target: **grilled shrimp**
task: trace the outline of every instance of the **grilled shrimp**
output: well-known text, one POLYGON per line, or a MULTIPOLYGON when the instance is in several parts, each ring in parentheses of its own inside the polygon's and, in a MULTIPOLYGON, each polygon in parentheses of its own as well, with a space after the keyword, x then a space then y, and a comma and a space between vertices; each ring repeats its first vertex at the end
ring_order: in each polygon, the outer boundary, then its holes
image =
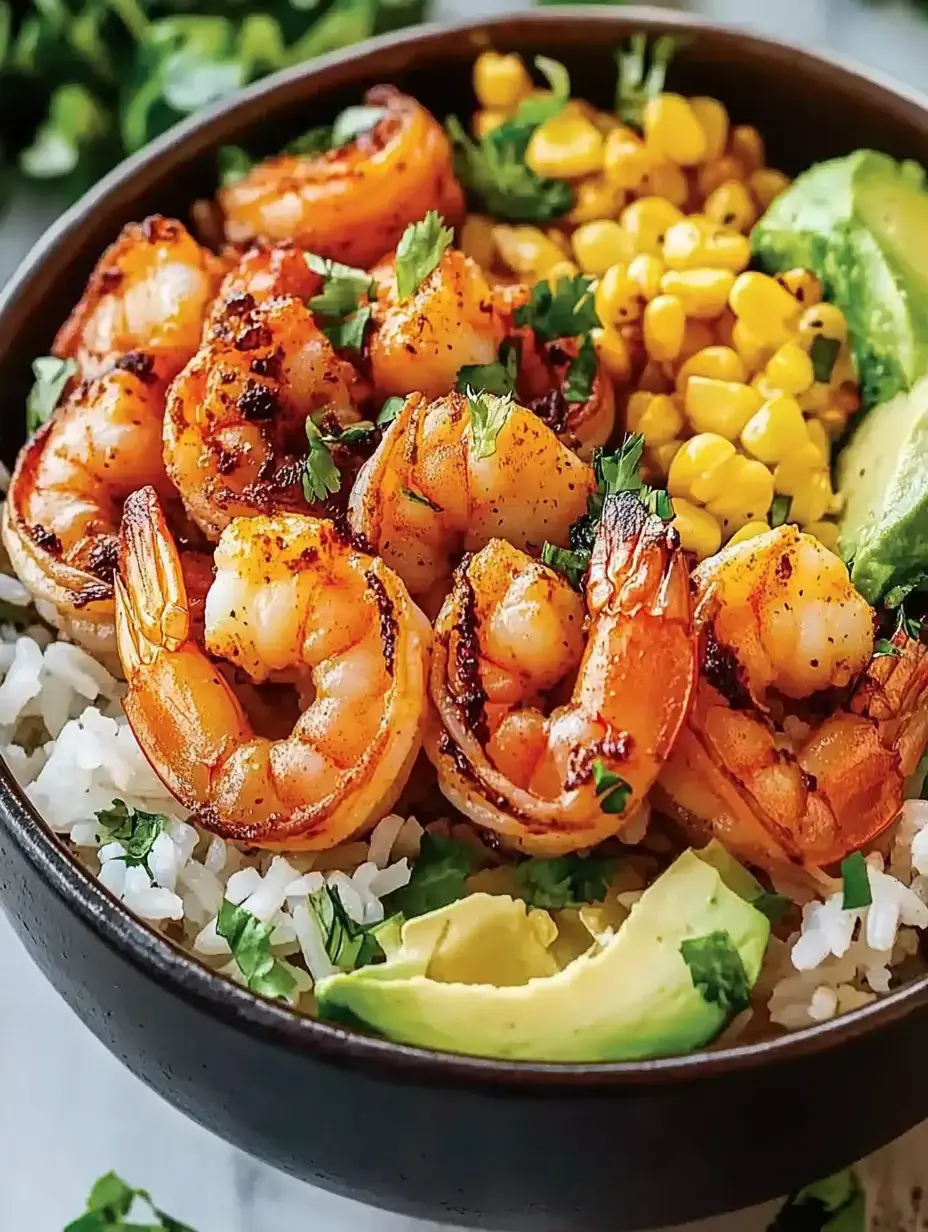
POLYGON ((359 378, 350 364, 338 358, 302 301, 281 296, 256 305, 251 295, 232 294, 213 315, 213 324, 200 349, 174 381, 169 391, 164 422, 164 460, 189 514, 211 539, 215 539, 234 517, 281 510, 307 510, 300 480, 307 449, 306 419, 319 411, 343 424, 360 419, 353 399, 359 395, 359 378))
POLYGON ((461 366, 495 362, 504 331, 486 278, 473 260, 457 250, 447 249, 434 269, 411 296, 399 300, 392 258, 372 271, 378 290, 373 329, 367 346, 373 383, 378 396, 406 395, 416 390, 433 399, 454 389, 461 366))
POLYGON ((392 807, 406 781, 421 744, 421 727, 426 708, 430 628, 398 577, 378 559, 352 548, 329 522, 291 513, 236 520, 224 531, 215 552, 215 578, 206 597, 204 646, 192 638, 190 613, 179 558, 154 490, 146 487, 125 502, 116 585, 116 623, 119 654, 128 685, 124 708, 140 745, 169 790, 208 830, 263 847, 328 849, 371 826, 392 807), (233 664, 257 683, 284 676, 310 699, 289 734, 279 739, 257 731, 216 660, 233 664))
POLYGON ((291 238, 306 249, 353 266, 368 268, 396 245, 408 224, 423 217, 429 209, 435 209, 452 221, 463 211, 462 192, 453 174, 451 148, 443 128, 419 102, 387 85, 367 91, 365 104, 384 110, 380 122, 349 144, 325 153, 306 155, 285 154, 262 163, 235 183, 220 190, 218 197, 227 239, 239 243, 260 235, 274 240, 291 238))
POLYGON ((659 796, 696 836, 707 837, 714 833, 733 853, 770 870, 792 863, 814 869, 828 865, 879 836, 894 819, 902 806, 904 778, 914 770, 928 739, 928 649, 902 629, 894 636, 895 654, 874 656, 873 612, 850 583, 845 565, 813 537, 784 526, 724 551, 696 569, 697 619, 701 648, 701 672, 693 708, 659 780, 659 796))
POLYGON ((397 572, 428 613, 436 614, 449 588, 452 570, 461 553, 482 547, 497 535, 526 550, 538 554, 545 540, 567 547, 570 524, 585 513, 587 499, 595 484, 593 472, 558 441, 547 427, 522 407, 486 394, 478 400, 487 421, 475 424, 467 396, 454 393, 430 403, 422 395, 411 395, 360 473, 352 491, 349 506, 349 522, 397 572))
POLYGON ((323 280, 321 275, 310 270, 302 250, 290 240, 273 243, 258 238, 235 258, 233 266, 225 276, 209 314, 208 327, 222 330, 228 311, 228 305, 238 303, 246 308, 278 296, 290 296, 306 301, 321 290, 323 280))
POLYGON ((216 294, 225 264, 194 240, 181 223, 157 215, 127 226, 98 262, 83 295, 54 340, 53 353, 63 358, 74 357, 85 380, 103 374, 119 356, 138 350, 153 357, 158 376, 166 381, 178 372, 197 349, 208 304, 216 294))
POLYGON ((581 342, 575 338, 566 338, 551 342, 538 342, 532 330, 526 328, 517 332, 521 350, 516 392, 523 404, 531 408, 558 436, 561 441, 584 459, 591 460, 595 451, 606 444, 613 432, 616 416, 615 392, 612 383, 597 361, 591 383, 589 397, 581 401, 571 400, 571 369, 581 352, 581 342))
POLYGON ((165 384, 155 373, 155 360, 149 353, 130 352, 103 376, 77 386, 51 421, 42 427, 20 452, 3 511, 2 536, 13 566, 47 618, 93 653, 115 652, 112 582, 122 504, 127 495, 141 485, 152 484, 167 498, 172 492, 160 455, 165 384))
POLYGON ((561 576, 498 539, 461 565, 436 625, 430 690, 438 718, 427 736, 427 751, 437 768, 442 793, 475 823, 497 832, 509 845, 547 857, 588 847, 621 830, 647 794, 683 722, 697 673, 688 573, 676 532, 645 509, 633 493, 606 497, 583 599, 561 576))

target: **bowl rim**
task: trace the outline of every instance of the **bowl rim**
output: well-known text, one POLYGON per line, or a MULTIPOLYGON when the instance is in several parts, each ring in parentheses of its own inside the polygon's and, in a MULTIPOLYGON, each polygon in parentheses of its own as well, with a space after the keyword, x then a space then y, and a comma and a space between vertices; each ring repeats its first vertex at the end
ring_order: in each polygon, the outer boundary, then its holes
MULTIPOLYGON (((583 1063, 533 1062, 477 1057, 397 1043, 325 1022, 266 999, 216 973, 130 911, 88 871, 42 817, 0 757, 0 821, 37 874, 98 937, 142 973, 195 1008, 269 1043, 338 1063, 353 1063, 386 1077, 398 1073, 413 1080, 479 1087, 489 1086, 569 1093, 599 1087, 604 1095, 617 1089, 685 1082, 792 1061, 838 1047, 928 1006, 928 974, 867 1005, 832 1019, 769 1040, 640 1061, 583 1063)), ((129 183, 161 180, 160 163, 179 147, 188 146, 187 158, 214 148, 223 120, 231 126, 260 99, 272 104, 297 83, 310 82, 332 68, 344 68, 346 82, 387 48, 414 48, 422 58, 447 38, 500 34, 510 41, 579 21, 600 25, 615 38, 638 29, 671 34, 703 33, 733 48, 749 46, 752 55, 824 77, 826 85, 851 87, 873 105, 909 120, 928 124, 928 96, 846 58, 807 49, 722 22, 651 6, 630 5, 613 11, 596 5, 561 6, 446 24, 433 22, 376 38, 273 74, 183 121, 114 168, 75 203, 43 235, 0 291, 0 331, 40 273, 54 262, 88 217, 129 183)))

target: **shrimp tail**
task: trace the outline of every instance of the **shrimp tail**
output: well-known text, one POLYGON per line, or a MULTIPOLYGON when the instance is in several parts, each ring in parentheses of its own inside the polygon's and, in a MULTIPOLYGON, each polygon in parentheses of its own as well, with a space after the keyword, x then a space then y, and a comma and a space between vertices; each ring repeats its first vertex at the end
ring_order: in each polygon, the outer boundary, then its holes
POLYGON ((132 642, 141 649, 145 642, 172 651, 178 649, 190 636, 190 619, 181 560, 155 489, 149 485, 129 496, 125 504, 120 532, 120 564, 117 589, 121 596, 120 604, 131 610, 131 621, 122 620, 132 642), (129 623, 134 632, 128 633, 129 623))

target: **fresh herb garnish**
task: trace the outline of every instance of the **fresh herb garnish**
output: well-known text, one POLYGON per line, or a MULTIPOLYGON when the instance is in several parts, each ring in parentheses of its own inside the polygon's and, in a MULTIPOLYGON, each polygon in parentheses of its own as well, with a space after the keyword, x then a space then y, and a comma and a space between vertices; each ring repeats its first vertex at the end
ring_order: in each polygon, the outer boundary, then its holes
POLYGON ((302 482, 304 496, 307 502, 311 504, 317 501, 323 501, 341 489, 341 475, 335 463, 326 440, 321 431, 311 418, 307 417, 305 427, 309 448, 303 471, 302 482))
POLYGON ((498 359, 489 364, 479 365, 465 365, 459 370, 456 382, 457 391, 463 393, 470 391, 493 394, 500 397, 514 394, 519 367, 519 345, 516 339, 506 339, 500 346, 498 359))
POLYGON ((866 861, 862 853, 857 851, 845 858, 841 863, 841 870, 843 881, 843 892, 842 907, 845 910, 868 908, 873 900, 866 861))
POLYGON ((898 607, 897 623, 893 635, 895 638, 900 632, 904 632, 907 637, 914 640, 918 640, 921 634, 922 622, 919 618, 909 617, 905 611, 904 604, 900 603, 898 607))
POLYGON ((643 502, 647 506, 649 512, 665 521, 671 521, 675 515, 672 500, 665 489, 657 489, 642 485, 641 493, 643 502))
POLYGON ((648 101, 662 93, 669 64, 678 48, 678 40, 668 35, 658 37, 650 47, 645 33, 637 33, 631 37, 627 47, 620 48, 616 53, 618 72, 615 110, 624 123, 641 129, 644 110, 648 101))
POLYGON ((405 403, 405 398, 395 395, 387 398, 377 416, 376 421, 377 426, 384 427, 392 423, 403 407, 405 403))
POLYGON ((535 66, 545 77, 550 87, 551 92, 550 96, 532 96, 522 101, 517 109, 512 122, 517 125, 529 125, 534 128, 551 119, 562 112, 570 98, 571 86, 569 72, 561 62, 545 56, 536 56, 534 62, 535 66))
POLYGON ((173 1218, 155 1206, 147 1190, 132 1188, 115 1173, 110 1172, 96 1181, 87 1200, 85 1213, 67 1225, 63 1232, 195 1232, 191 1227, 173 1218), (143 1224, 127 1221, 133 1206, 138 1203, 149 1208, 143 1224))
POLYGON ((618 862, 612 858, 582 857, 575 854, 553 859, 529 858, 516 865, 516 875, 520 894, 529 905, 550 909, 557 909, 603 901, 618 862))
POLYGON ((498 435, 507 421, 514 405, 511 397, 498 397, 489 393, 478 395, 472 390, 467 390, 467 397, 470 414, 470 431, 474 458, 481 459, 491 456, 496 452, 498 435))
POLYGON ((840 349, 840 342, 836 339, 827 338, 822 335, 817 335, 813 340, 809 352, 813 367, 815 381, 827 384, 830 380, 840 349))
POLYGON ((545 542, 542 549, 541 557, 542 563, 562 574, 575 589, 580 589, 582 582, 590 563, 589 552, 561 548, 549 542, 545 542))
POLYGON ((447 905, 464 896, 467 880, 477 864, 477 855, 472 846, 427 830, 422 836, 419 858, 413 863, 410 882, 388 896, 390 914, 400 912, 407 920, 447 905))
POLYGON ((791 901, 787 896, 771 891, 764 891, 751 900, 751 905, 767 917, 771 924, 776 924, 781 920, 791 905, 791 901))
POLYGON ((769 522, 771 528, 776 528, 786 523, 789 516, 791 501, 789 496, 779 495, 774 497, 771 503, 768 516, 769 522))
POLYGON ((324 442, 328 444, 339 444, 347 446, 352 446, 366 440, 375 429, 375 425, 371 422, 362 420, 344 427, 337 435, 323 435, 324 442))
POLYGON ((26 432, 31 435, 53 415, 69 380, 79 370, 76 362, 71 358, 63 359, 53 356, 44 356, 33 360, 32 369, 35 380, 27 397, 26 406, 26 432))
POLYGON ((317 255, 311 252, 304 252, 304 259, 309 269, 323 278, 323 288, 320 293, 310 298, 307 306, 314 312, 326 317, 343 317, 357 310, 362 297, 370 298, 374 290, 374 283, 370 275, 364 271, 317 255))
POLYGON ((156 840, 163 831, 167 820, 166 815, 148 812, 130 806, 116 798, 109 808, 97 811, 95 815, 101 826, 107 832, 108 840, 120 842, 125 850, 124 860, 127 866, 140 866, 149 871, 147 861, 156 840))
POLYGON ((336 119, 331 130, 330 148, 340 148, 353 142, 362 134, 372 131, 387 116, 387 109, 379 106, 355 105, 345 108, 336 119))
POLYGON ((453 238, 453 231, 445 226, 442 217, 435 211, 431 209, 421 221, 409 224, 397 245, 395 266, 397 294, 400 300, 404 300, 416 292, 423 282, 437 267, 445 250, 450 246, 453 238))
POLYGON ((285 153, 297 156, 314 155, 327 152, 332 148, 332 130, 330 126, 323 125, 313 127, 290 141, 285 148, 285 153))
POLYGON ((592 766, 592 774, 595 792, 599 798, 601 811, 608 814, 618 814, 624 811, 629 797, 632 793, 632 788, 621 776, 607 769, 601 759, 595 759, 592 766))
POLYGON ((373 930, 381 925, 367 926, 358 924, 348 916, 336 887, 327 884, 319 890, 308 895, 308 906, 320 929, 327 955, 334 966, 343 971, 350 971, 369 964, 382 957, 383 953, 373 930))
POLYGON ((887 657, 901 657, 902 652, 889 638, 878 638, 875 643, 872 658, 887 657))
POLYGON ((220 183, 224 188, 233 185, 248 175, 254 165, 254 161, 244 149, 238 146, 230 145, 219 148, 217 155, 218 174, 220 183))
POLYGON ((323 327, 323 331, 334 347, 338 349, 359 351, 363 348, 365 332, 372 318, 372 309, 370 305, 365 305, 344 320, 336 321, 323 327))
POLYGON ((515 310, 514 317, 515 326, 530 326, 539 340, 548 341, 585 335, 601 325, 593 300, 594 280, 583 275, 558 278, 554 286, 545 279, 534 283, 529 301, 515 310))
POLYGON ((569 366, 562 390, 565 401, 570 404, 579 404, 586 403, 592 395, 594 382, 598 367, 597 353, 591 336, 587 335, 581 344, 579 353, 569 366))
POLYGON ((431 500, 423 494, 415 491, 407 487, 402 487, 401 491, 404 497, 416 503, 426 507, 435 512, 440 513, 444 511, 442 507, 431 500))
POLYGON ((226 940, 249 989, 266 997, 290 1000, 297 981, 289 964, 272 956, 270 945, 273 926, 259 920, 242 906, 225 899, 216 918, 216 933, 226 940))
POLYGON ((715 931, 705 936, 684 940, 680 946, 680 953, 690 972, 693 985, 708 1004, 717 1004, 726 1014, 739 1012, 749 1005, 750 986, 743 962, 728 933, 724 931, 715 931))

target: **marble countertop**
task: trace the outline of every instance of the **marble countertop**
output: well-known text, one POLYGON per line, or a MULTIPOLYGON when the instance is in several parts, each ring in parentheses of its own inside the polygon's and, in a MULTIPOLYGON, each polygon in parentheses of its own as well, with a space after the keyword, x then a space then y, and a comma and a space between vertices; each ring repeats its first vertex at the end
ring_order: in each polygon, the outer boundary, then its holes
MULTIPOLYGON (((77 1020, 33 966, 0 915, 0 1228, 5 1232, 58 1232, 79 1213, 93 1179, 113 1168, 132 1184, 148 1188, 162 1207, 201 1232, 277 1232, 282 1228, 320 1232, 437 1232, 437 1227, 371 1210, 307 1187, 254 1161, 188 1121, 127 1072, 77 1020)), ((689 8, 775 34, 810 47, 827 47, 928 90, 928 21, 915 17, 902 0, 862 4, 849 0, 696 0, 689 8)), ((56 212, 51 201, 16 200, 0 226, 0 279, 1 283, 56 212)), ((924 1129, 871 1165, 891 1203, 907 1212, 928 1135, 924 1129)), ((440 17, 483 14, 528 7, 527 0, 438 0, 440 17)), ((770 1207, 703 1225, 714 1232, 761 1232, 768 1224, 770 1207)), ((900 1223, 890 1213, 881 1227, 916 1227, 913 1218, 900 1223)))

